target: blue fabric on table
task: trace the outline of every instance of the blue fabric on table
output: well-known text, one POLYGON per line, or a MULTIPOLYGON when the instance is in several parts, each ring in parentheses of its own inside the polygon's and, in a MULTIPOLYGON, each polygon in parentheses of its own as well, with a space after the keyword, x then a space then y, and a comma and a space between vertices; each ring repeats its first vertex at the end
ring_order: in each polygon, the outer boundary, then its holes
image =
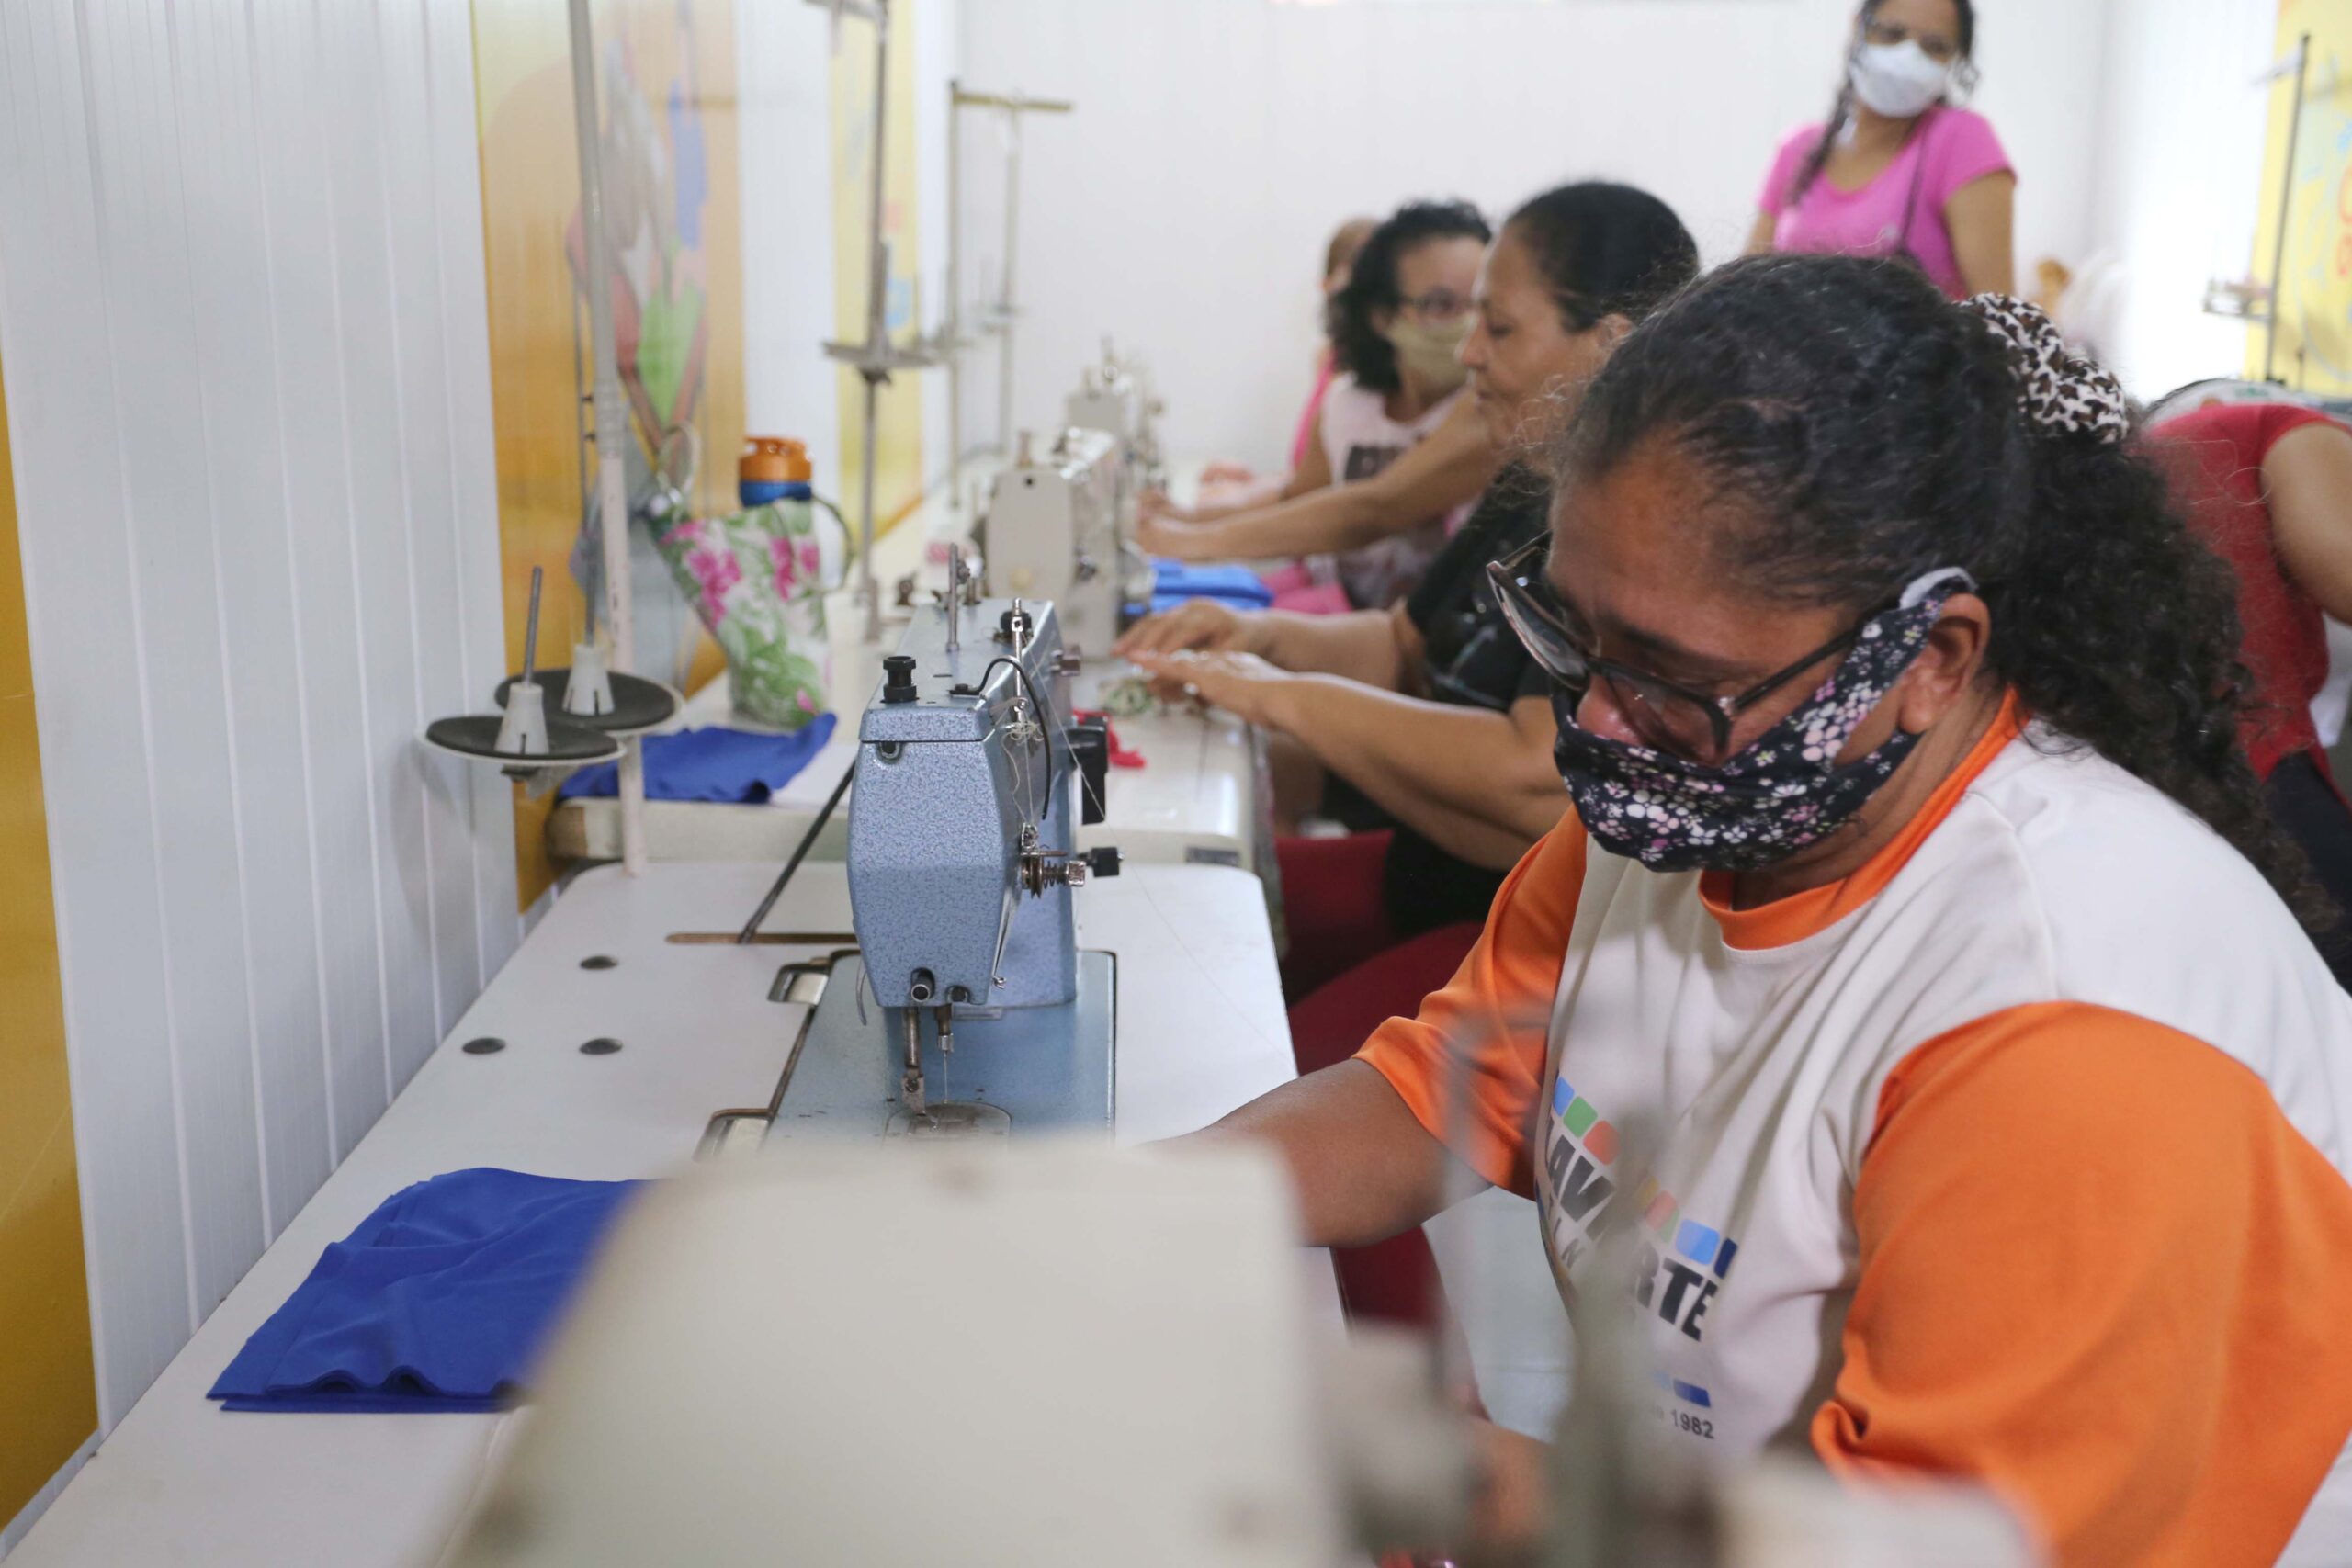
MULTIPOLYGON (((717 727, 646 736, 643 740, 647 799, 762 804, 805 769, 835 733, 836 715, 824 712, 793 733, 753 732, 717 727)), ((575 771, 560 786, 559 798, 611 797, 617 794, 617 764, 609 762, 575 771)))
POLYGON ((1228 563, 1206 564, 1154 559, 1153 614, 1164 613, 1193 598, 1211 598, 1238 608, 1261 608, 1272 605, 1274 595, 1256 572, 1247 566, 1228 563))
POLYGON ((413 1184, 386 1201, 342 1242, 328 1247, 305 1281, 248 1341, 209 1393, 231 1410, 274 1412, 443 1412, 495 1410, 512 1404, 546 1337, 624 1201, 643 1182, 575 1180, 478 1167, 413 1184))

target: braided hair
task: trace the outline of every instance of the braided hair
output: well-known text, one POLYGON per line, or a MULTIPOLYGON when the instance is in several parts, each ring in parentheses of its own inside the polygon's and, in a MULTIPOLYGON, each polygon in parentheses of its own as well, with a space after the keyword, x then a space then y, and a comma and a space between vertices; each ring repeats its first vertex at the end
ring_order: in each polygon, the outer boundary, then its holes
MULTIPOLYGON (((1831 111, 1819 136, 1783 200, 1788 207, 1797 204, 1821 175, 1838 138, 1853 117, 1855 100, 1849 76, 1842 74, 1831 111)), ((1976 26, 1973 0, 1953 0, 1958 21, 1958 46, 1962 61, 1972 61, 1976 26)), ((1856 17, 1855 33, 1858 39, 1882 9, 1885 0, 1864 0, 1856 17)))
POLYGON ((1938 566, 1967 569, 1992 614, 1986 665, 2041 721, 2157 788, 2205 822, 2263 872, 2310 931, 2325 931, 2337 919, 2299 850, 2270 818, 2238 734, 2251 682, 2242 664, 2233 576, 2188 530, 2141 439, 2051 424, 2028 410, 2009 347, 1982 314, 1950 303, 1914 267, 1883 259, 1776 254, 1733 263, 1693 286, 1629 336, 1594 381, 1554 454, 1563 478, 1599 479, 1646 441, 1662 440, 1702 468, 1725 505, 1713 545, 1731 578, 1779 602, 1864 614, 1938 566))

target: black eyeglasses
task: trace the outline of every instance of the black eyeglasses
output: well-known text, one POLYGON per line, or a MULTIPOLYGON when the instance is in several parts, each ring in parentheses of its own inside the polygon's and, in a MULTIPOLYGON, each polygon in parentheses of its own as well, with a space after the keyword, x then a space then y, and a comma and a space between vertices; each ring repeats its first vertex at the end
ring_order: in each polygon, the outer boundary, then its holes
POLYGON ((1589 654, 1543 575, 1550 540, 1543 536, 1487 568, 1496 600, 1509 624, 1538 664, 1559 684, 1581 694, 1598 679, 1632 728, 1653 748, 1710 766, 1732 756, 1731 733, 1739 716, 1826 659, 1853 646, 1880 609, 1837 637, 1736 695, 1721 696, 1694 692, 1674 682, 1589 654))
POLYGON ((1471 297, 1457 294, 1450 289, 1440 288, 1418 296, 1399 297, 1398 309, 1425 321, 1450 321, 1459 319, 1473 309, 1475 301, 1471 297))

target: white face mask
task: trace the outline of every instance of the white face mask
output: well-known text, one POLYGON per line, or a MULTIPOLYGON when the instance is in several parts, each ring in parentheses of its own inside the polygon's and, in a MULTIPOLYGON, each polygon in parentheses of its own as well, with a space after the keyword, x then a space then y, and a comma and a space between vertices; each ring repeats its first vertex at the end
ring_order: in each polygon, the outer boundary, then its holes
POLYGON ((1952 67, 1930 59, 1915 39, 1894 44, 1862 44, 1856 50, 1849 65, 1849 82, 1857 99, 1874 112, 1891 118, 1907 118, 1919 115, 1943 96, 1951 85, 1952 67))

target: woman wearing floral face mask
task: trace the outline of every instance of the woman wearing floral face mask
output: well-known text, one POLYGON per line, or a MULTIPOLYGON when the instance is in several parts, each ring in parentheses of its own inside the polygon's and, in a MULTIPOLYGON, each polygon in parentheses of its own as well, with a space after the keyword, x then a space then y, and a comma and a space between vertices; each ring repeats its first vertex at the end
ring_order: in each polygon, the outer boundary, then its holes
POLYGON ((1490 230, 1473 206, 1457 202, 1419 202, 1407 205, 1374 230, 1356 255, 1348 282, 1330 301, 1330 333, 1335 360, 1343 373, 1324 395, 1317 438, 1276 504, 1261 508, 1178 507, 1150 497, 1136 538, 1146 553, 1187 560, 1259 560, 1335 555, 1346 607, 1382 609, 1406 595, 1495 472, 1496 460, 1476 412, 1461 394, 1466 374, 1456 355, 1473 326, 1473 291, 1490 230))
MULTIPOLYGON (((1736 1464, 1795 1439, 1851 1481, 1938 1472, 1976 1479, 2016 1509, 2053 1563, 2340 1563, 2352 1535, 2352 1007, 2305 932, 2334 917, 2270 816, 2238 738, 2242 694, 2230 573, 2182 525, 2113 378, 2075 357, 2038 310, 2001 296, 1949 303, 1909 267, 1848 257, 1740 261, 1692 287, 1630 334, 1593 382, 1558 449, 1549 541, 1495 570, 1504 610, 1555 686, 1559 770, 1577 809, 1513 871, 1471 956, 1415 1018, 1383 1023, 1358 1055, 1235 1111, 1213 1135, 1267 1139, 1288 1159, 1310 1242, 1354 1246, 1424 1221, 1475 1175, 1531 1195, 1562 1292, 1593 1286, 1596 1243, 1623 1260, 1666 1441, 1696 1466, 1736 1464)), ((1544 1495, 1535 1445, 1490 1435, 1489 1533, 1526 1533, 1544 1495)))
POLYGON ((1975 85, 1973 0, 1866 0, 1858 15, 1844 80, 1826 124, 1803 128, 1784 141, 1765 180, 1748 250, 1909 256, 1951 298, 2014 290, 2013 214, 2016 176, 1992 128, 1983 117, 1951 102, 1975 85))

